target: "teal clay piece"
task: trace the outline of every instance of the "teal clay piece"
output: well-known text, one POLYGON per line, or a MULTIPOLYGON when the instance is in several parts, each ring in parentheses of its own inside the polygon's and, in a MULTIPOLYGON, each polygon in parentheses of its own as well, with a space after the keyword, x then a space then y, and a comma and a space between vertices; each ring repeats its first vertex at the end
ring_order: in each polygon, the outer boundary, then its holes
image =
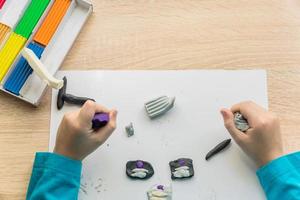
POLYGON ((148 115, 151 119, 153 119, 155 118, 163 115, 171 109, 173 108, 175 101, 175 97, 162 96, 145 103, 145 108, 148 115))

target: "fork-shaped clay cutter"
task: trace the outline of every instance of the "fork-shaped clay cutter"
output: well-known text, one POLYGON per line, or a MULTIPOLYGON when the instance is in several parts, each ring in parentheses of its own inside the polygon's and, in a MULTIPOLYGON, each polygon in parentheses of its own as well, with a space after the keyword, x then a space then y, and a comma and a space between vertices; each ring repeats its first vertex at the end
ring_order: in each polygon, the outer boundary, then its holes
POLYGON ((153 119, 162 115, 169 111, 174 105, 175 99, 175 97, 162 96, 145 103, 145 108, 149 117, 152 119, 153 119))

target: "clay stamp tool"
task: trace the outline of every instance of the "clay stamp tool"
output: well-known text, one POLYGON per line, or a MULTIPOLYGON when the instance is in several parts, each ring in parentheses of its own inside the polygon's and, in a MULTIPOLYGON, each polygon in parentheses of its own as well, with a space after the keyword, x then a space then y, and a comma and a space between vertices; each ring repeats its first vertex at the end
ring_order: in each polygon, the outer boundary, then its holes
POLYGON ((57 108, 60 110, 63 106, 65 101, 66 102, 70 104, 78 105, 82 105, 88 100, 95 101, 95 100, 90 98, 84 97, 79 97, 74 95, 68 94, 66 93, 67 83, 67 78, 65 77, 63 77, 63 87, 59 90, 57 98, 57 108))
POLYGON ((105 113, 96 113, 92 120, 92 127, 95 131, 96 130, 105 126, 109 121, 109 114, 105 113))
POLYGON ((231 139, 228 139, 224 140, 224 141, 220 143, 207 153, 206 157, 204 158, 207 160, 208 160, 212 157, 226 148, 231 143, 231 139))
POLYGON ((161 116, 167 112, 174 106, 175 98, 176 97, 171 97, 171 98, 166 96, 162 96, 145 103, 145 108, 148 115, 151 119, 153 119, 157 117, 161 116))
POLYGON ((237 112, 235 113, 234 114, 234 121, 236 128, 243 132, 246 132, 250 127, 247 120, 245 119, 241 113, 237 112))

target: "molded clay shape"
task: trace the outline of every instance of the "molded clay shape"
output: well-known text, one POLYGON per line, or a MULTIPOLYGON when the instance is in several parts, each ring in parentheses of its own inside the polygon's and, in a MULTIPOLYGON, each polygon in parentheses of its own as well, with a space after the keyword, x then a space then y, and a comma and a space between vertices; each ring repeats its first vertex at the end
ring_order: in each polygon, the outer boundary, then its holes
POLYGON ((145 108, 148 115, 151 119, 153 119, 162 115, 169 111, 174 105, 175 99, 175 97, 171 97, 171 98, 166 96, 162 96, 145 103, 145 108))
POLYGON ((245 119, 241 113, 237 112, 235 113, 234 114, 234 121, 236 128, 243 132, 247 131, 250 128, 248 123, 246 119, 245 119))
POLYGON ((136 179, 147 179, 153 176, 154 172, 154 170, 151 164, 145 161, 139 160, 135 160, 137 161, 128 161, 126 165, 126 173, 129 178, 136 179))
POLYGON ((125 127, 126 132, 128 137, 130 137, 134 135, 134 128, 132 123, 129 124, 129 125, 125 127))
POLYGON ((208 152, 205 158, 207 160, 208 160, 215 155, 226 148, 231 143, 231 139, 227 139, 223 141, 217 145, 211 150, 208 152))
POLYGON ((172 188, 170 186, 158 185, 154 185, 154 186, 150 188, 147 192, 148 200, 171 200, 172 198, 172 188))
POLYGON ((169 164, 171 171, 171 177, 173 180, 176 179, 183 179, 190 178, 194 176, 194 172, 193 163, 192 159, 186 158, 180 158, 180 159, 173 161, 169 162, 169 164))

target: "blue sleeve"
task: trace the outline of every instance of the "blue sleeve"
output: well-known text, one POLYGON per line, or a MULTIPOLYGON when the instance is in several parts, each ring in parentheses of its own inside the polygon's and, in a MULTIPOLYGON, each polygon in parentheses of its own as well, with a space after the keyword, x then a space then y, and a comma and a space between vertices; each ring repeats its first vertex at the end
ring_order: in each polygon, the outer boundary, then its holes
POLYGON ((26 198, 28 200, 39 200, 43 199, 48 200, 56 200, 60 199, 69 200, 76 200, 78 196, 78 192, 80 184, 81 169, 82 165, 80 161, 70 159, 61 155, 56 154, 52 153, 37 153, 35 159, 26 198))
POLYGON ((300 152, 290 154, 279 158, 272 161, 258 170, 257 175, 262 186, 268 199, 269 200, 300 200, 300 152))

